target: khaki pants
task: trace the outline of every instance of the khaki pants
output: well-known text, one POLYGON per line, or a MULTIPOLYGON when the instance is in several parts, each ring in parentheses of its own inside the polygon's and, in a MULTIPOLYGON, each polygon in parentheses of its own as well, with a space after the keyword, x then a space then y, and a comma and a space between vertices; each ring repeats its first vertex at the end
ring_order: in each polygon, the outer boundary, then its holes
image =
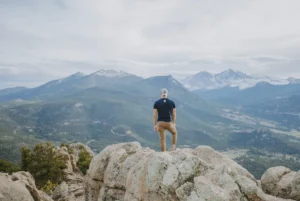
POLYGON ((161 151, 166 151, 166 141, 165 130, 169 131, 172 135, 172 144, 175 145, 176 145, 177 141, 177 132, 176 128, 174 124, 170 122, 158 122, 158 131, 160 138, 161 151))

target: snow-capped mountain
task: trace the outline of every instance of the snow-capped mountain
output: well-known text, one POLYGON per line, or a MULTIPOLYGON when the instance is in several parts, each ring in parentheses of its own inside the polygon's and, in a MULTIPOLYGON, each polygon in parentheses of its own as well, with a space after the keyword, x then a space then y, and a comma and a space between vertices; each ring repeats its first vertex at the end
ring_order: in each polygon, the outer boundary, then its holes
POLYGON ((100 70, 94 73, 86 75, 82 73, 77 73, 61 79, 54 80, 40 86, 34 88, 18 90, 8 90, 12 95, 9 97, 5 96, 5 91, 0 91, 0 101, 6 101, 13 97, 13 99, 19 99, 28 100, 34 97, 37 99, 44 99, 52 97, 66 96, 79 91, 94 88, 117 89, 123 86, 126 86, 139 81, 143 79, 133 74, 132 74, 121 71, 113 70, 100 70))
POLYGON ((259 75, 248 75, 241 72, 234 70, 230 69, 220 73, 214 74, 207 72, 200 72, 183 80, 181 83, 188 89, 192 91, 197 90, 209 90, 221 88, 229 86, 230 87, 239 87, 240 89, 244 89, 252 87, 261 82, 266 82, 275 85, 285 85, 290 83, 290 81, 286 79, 282 79, 259 75))
POLYGON ((133 76, 134 75, 123 71, 110 69, 102 69, 98 71, 92 74, 92 75, 96 75, 105 77, 116 78, 129 76, 133 76))
POLYGON ((77 88, 83 89, 88 88, 108 85, 112 85, 122 83, 126 83, 137 80, 141 79, 141 78, 135 75, 122 71, 113 70, 107 69, 103 69, 88 75, 86 75, 83 73, 79 72, 64 78, 52 81, 49 82, 39 87, 40 88, 51 88, 56 87, 55 91, 59 90, 77 88))

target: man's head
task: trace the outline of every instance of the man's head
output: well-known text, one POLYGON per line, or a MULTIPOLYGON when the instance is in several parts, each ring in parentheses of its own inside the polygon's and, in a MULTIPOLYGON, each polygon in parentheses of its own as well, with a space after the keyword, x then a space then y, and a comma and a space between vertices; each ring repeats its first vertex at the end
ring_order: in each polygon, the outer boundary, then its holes
POLYGON ((168 90, 166 88, 162 88, 164 89, 161 89, 161 93, 160 94, 162 98, 167 98, 168 96, 168 90))

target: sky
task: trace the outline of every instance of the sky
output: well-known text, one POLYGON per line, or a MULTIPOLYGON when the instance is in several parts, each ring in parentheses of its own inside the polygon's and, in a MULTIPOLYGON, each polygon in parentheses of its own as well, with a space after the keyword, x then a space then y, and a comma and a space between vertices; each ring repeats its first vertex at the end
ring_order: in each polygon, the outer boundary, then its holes
POLYGON ((299 24, 300 16, 300 0, 144 0, 0 0, 0 88, 19 86, 33 87, 54 79, 61 78, 77 72, 88 74, 101 69, 113 69, 126 71, 144 77, 173 74, 178 79, 203 71, 215 73, 231 68, 250 74, 263 74, 280 78, 295 77, 300 77, 300 28, 299 24))

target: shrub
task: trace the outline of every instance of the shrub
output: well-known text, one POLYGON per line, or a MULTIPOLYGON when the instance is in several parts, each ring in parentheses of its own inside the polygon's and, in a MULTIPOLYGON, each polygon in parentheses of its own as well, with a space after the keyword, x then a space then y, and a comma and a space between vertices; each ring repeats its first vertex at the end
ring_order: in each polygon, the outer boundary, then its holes
POLYGON ((86 172, 87 174, 87 171, 89 168, 90 163, 93 157, 92 155, 83 148, 82 148, 79 154, 79 158, 77 162, 77 166, 85 176, 86 172))
POLYGON ((52 182, 48 180, 47 183, 40 189, 49 195, 54 191, 57 186, 57 184, 53 184, 52 182))
POLYGON ((2 172, 12 174, 13 172, 17 172, 20 171, 20 167, 19 169, 18 165, 15 164, 3 159, 0 159, 0 172, 2 172))
POLYGON ((21 164, 21 169, 24 171, 28 171, 32 174, 35 179, 37 187, 41 188, 46 185, 48 181, 55 184, 62 182, 65 177, 63 170, 66 168, 65 161, 62 157, 57 155, 55 151, 55 147, 49 142, 47 143, 41 143, 36 145, 32 151, 24 146, 21 150, 21 157, 22 155, 21 164))

